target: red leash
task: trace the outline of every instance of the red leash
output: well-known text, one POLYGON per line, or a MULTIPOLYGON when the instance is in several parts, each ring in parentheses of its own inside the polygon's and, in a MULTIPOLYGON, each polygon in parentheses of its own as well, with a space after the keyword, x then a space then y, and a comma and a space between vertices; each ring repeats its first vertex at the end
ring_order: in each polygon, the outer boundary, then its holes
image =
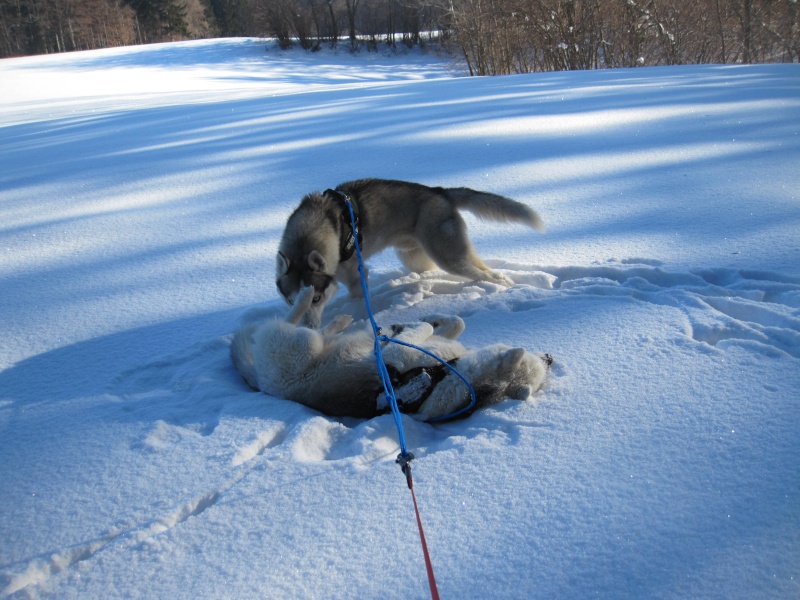
POLYGON ((400 454, 397 459, 397 463, 401 465, 401 469, 406 476, 407 484, 411 492, 413 502, 425 561, 431 596, 432 600, 439 600, 439 594, 435 579, 433 568, 428 549, 420 516, 413 486, 410 461, 414 455, 409 453, 405 455, 400 454))

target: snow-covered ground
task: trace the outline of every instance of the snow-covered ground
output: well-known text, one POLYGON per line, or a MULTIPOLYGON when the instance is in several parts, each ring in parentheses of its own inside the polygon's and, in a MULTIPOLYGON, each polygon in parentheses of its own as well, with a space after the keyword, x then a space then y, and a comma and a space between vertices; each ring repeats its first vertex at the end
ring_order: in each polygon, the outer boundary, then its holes
MULTIPOLYGON (((440 591, 443 598, 798 598, 800 588, 800 65, 700 66, 478 78, 461 77, 436 56, 282 52, 243 38, 0 60, 0 596, 68 598, 424 598, 430 595, 410 495, 396 463, 397 435, 391 415, 367 421, 327 418, 295 403, 249 391, 228 362, 229 335, 245 317, 284 311, 274 286, 274 256, 285 220, 303 194, 365 175, 485 189, 519 199, 541 212, 547 233, 467 219, 479 254, 518 283, 512 288, 464 282, 439 272, 409 276, 391 252, 370 261, 373 304, 383 325, 436 312, 458 313, 468 324, 462 339, 471 347, 503 342, 553 354, 556 359, 547 388, 526 402, 508 401, 464 420, 435 426, 404 419, 408 446, 415 455, 415 488, 440 591)), ((360 305, 342 296, 328 310, 362 314, 360 305)))

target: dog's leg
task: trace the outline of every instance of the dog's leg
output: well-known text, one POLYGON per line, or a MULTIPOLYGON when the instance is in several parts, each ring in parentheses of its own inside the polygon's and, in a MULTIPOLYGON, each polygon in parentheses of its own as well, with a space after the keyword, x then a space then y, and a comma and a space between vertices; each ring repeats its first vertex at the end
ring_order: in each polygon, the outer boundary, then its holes
POLYGON ((315 291, 312 285, 302 289, 297 295, 286 320, 289 324, 297 325, 309 310, 312 305, 315 291))
MULTIPOLYGON (((432 361, 419 351, 397 343, 386 342, 383 348, 383 355, 385 362, 401 372, 405 372, 417 366, 425 366, 432 361)), ((391 326, 392 333, 390 337, 401 342, 420 346, 433 335, 433 327, 429 323, 418 322, 407 324, 396 324, 391 326)))
POLYGON ((395 324, 391 325, 391 337, 407 343, 411 343, 417 345, 421 344, 434 334, 433 324, 423 321, 404 324, 395 324))
POLYGON ((434 334, 432 324, 425 322, 419 322, 406 325, 394 325, 395 338, 403 342, 415 345, 435 355, 431 356, 417 349, 389 342, 384 349, 384 357, 387 362, 402 372, 418 367, 430 367, 438 365, 441 361, 450 361, 465 354, 466 350, 458 341, 434 334))
POLYGON ((398 256, 404 266, 412 272, 420 273, 432 270, 436 268, 436 264, 434 262, 421 246, 414 243, 404 247, 398 247, 396 250, 398 256))
MULTIPOLYGON (((349 293, 352 298, 363 298, 363 290, 361 284, 361 279, 358 267, 358 263, 355 255, 343 263, 339 263, 336 273, 336 278, 345 284, 348 289, 349 293)), ((365 279, 368 276, 368 267, 365 265, 363 266, 365 279)))
POLYGON ((477 255, 467 233, 466 223, 454 208, 448 204, 445 206, 441 205, 430 211, 432 218, 421 221, 419 237, 424 249, 440 268, 452 274, 459 275, 475 281, 486 281, 505 286, 511 286, 515 284, 507 277, 490 269, 477 255))

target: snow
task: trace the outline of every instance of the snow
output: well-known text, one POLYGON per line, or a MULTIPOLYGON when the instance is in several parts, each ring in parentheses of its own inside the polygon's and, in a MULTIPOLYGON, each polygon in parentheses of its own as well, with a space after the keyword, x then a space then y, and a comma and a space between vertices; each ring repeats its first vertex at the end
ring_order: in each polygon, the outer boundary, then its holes
MULTIPOLYGON (((280 51, 255 39, 229 39, 1 60, 0 77, 0 597, 74 598, 421 598, 430 597, 410 495, 396 463, 397 433, 390 415, 366 421, 328 418, 292 402, 247 390, 227 358, 230 335, 243 319, 285 311, 274 287, 274 256, 285 219, 304 194, 366 175, 491 190, 526 202, 542 214, 547 233, 467 219, 475 245, 488 263, 518 282, 511 288, 459 280, 439 272, 409 275, 390 251, 370 260, 372 305, 384 325, 437 312, 458 314, 466 320, 465 344, 476 347, 502 342, 552 354, 556 360, 546 389, 524 403, 510 400, 460 421, 435 426, 403 419, 419 505, 440 591, 443 598, 797 598, 800 586, 800 65, 696 66, 467 78, 437 55, 280 51)), ((360 304, 342 295, 327 309, 363 316, 360 304)))

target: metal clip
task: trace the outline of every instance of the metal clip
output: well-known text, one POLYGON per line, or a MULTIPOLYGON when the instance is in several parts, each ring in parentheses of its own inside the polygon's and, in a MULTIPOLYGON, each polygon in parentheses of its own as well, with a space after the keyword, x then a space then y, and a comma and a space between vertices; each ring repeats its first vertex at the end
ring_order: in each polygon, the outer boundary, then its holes
POLYGON ((404 453, 400 453, 396 459, 396 463, 399 464, 403 473, 406 477, 409 489, 413 488, 412 487, 412 477, 411 462, 414 458, 413 453, 408 452, 404 453))

